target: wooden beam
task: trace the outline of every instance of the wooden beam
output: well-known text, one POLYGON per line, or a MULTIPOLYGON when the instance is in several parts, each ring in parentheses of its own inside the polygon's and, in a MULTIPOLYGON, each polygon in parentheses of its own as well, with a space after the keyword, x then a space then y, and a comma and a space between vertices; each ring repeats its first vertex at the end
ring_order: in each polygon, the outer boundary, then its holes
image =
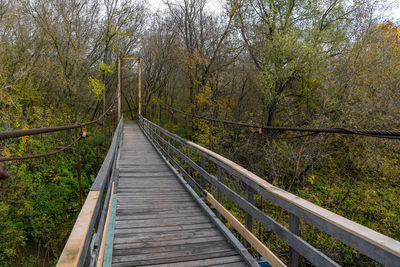
POLYGON ((103 231, 102 239, 101 242, 100 251, 97 262, 97 267, 102 267, 103 265, 103 261, 105 248, 107 236, 108 229, 110 217, 111 207, 112 209, 112 204, 114 189, 114 182, 113 182, 110 196, 109 205, 108 203, 107 217, 103 231))
POLYGON ((139 58, 137 57, 124 57, 120 59, 124 60, 139 60, 139 58))
POLYGON ((209 203, 230 223, 232 227, 238 231, 246 240, 260 255, 266 259, 271 266, 276 267, 285 267, 286 265, 267 247, 255 236, 239 221, 226 209, 208 192, 206 192, 207 194, 206 198, 209 203))
POLYGON ((61 267, 66 266, 79 266, 82 254, 84 249, 87 236, 91 234, 90 227, 91 222, 93 217, 100 193, 100 191, 90 191, 82 208, 76 221, 72 231, 65 246, 57 264, 57 266, 61 267))

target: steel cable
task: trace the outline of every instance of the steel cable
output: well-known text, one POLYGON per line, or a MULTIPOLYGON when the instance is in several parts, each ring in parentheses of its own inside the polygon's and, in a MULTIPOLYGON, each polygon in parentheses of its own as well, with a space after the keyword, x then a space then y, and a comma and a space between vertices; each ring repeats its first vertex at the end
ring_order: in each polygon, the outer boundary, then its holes
MULTIPOLYGON (((211 118, 205 116, 201 116, 188 113, 177 109, 173 107, 161 102, 161 104, 168 108, 181 114, 199 119, 226 124, 237 126, 267 130, 284 131, 306 132, 315 133, 313 134, 322 133, 331 133, 340 134, 357 135, 373 137, 379 138, 396 139, 400 139, 400 131, 372 130, 360 130, 341 128, 309 128, 297 127, 275 126, 268 126, 253 124, 231 121, 219 119, 211 118)), ((301 135, 299 136, 289 137, 286 139, 293 138, 297 138, 304 137, 310 135, 301 135)))
POLYGON ((26 136, 36 135, 46 133, 63 131, 73 129, 80 128, 93 124, 98 123, 106 116, 107 116, 114 106, 117 98, 114 98, 113 102, 112 103, 106 111, 102 114, 95 120, 84 123, 72 125, 67 125, 51 127, 39 128, 30 129, 24 130, 20 130, 6 131, 0 132, 0 140, 2 140, 26 136))

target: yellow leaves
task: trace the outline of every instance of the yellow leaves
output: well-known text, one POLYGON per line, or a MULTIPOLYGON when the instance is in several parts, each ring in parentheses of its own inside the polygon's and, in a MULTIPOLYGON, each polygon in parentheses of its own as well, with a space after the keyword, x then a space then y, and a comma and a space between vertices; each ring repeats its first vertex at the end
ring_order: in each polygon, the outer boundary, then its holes
POLYGON ((2 156, 6 157, 10 157, 11 156, 11 152, 6 148, 4 148, 1 153, 2 156))
POLYGON ((388 21, 384 21, 386 22, 382 22, 379 26, 379 29, 382 30, 386 38, 392 40, 392 46, 399 46, 400 36, 400 28, 399 26, 395 26, 392 22, 388 21))
POLYGON ((103 94, 105 87, 105 85, 99 80, 95 78, 90 76, 88 79, 90 84, 91 91, 94 93, 97 98, 100 98, 103 94))
MULTIPOLYGON (((25 145, 27 141, 29 138, 29 136, 25 136, 21 137, 21 139, 24 145, 25 145)), ((26 122, 25 122, 22 127, 21 129, 23 130, 27 130, 28 128, 26 122)))
POLYGON ((204 106, 210 102, 212 94, 210 86, 207 85, 203 87, 203 91, 200 93, 196 95, 196 99, 198 103, 199 106, 204 106))
POLYGON ((54 170, 52 168, 51 170, 50 168, 48 177, 50 182, 58 184, 60 180, 60 178, 61 178, 59 174, 54 174, 54 170))
POLYGON ((315 176, 313 175, 309 175, 308 178, 308 182, 311 182, 309 183, 314 184, 315 178, 315 176))
POLYGON ((188 52, 183 54, 185 55, 184 59, 184 65, 188 72, 194 72, 197 66, 201 65, 207 62, 207 60, 202 54, 202 50, 195 49, 192 54, 188 52))
POLYGON ((100 73, 105 75, 109 74, 113 74, 114 72, 114 64, 110 64, 110 65, 102 63, 99 64, 99 69, 100 73))

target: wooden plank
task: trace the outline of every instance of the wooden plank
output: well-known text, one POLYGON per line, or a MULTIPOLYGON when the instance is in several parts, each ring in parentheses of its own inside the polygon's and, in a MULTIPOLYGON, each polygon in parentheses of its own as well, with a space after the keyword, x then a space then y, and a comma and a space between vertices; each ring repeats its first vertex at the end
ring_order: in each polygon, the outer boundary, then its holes
POLYGON ((215 229, 215 226, 211 223, 199 223, 197 224, 180 225, 172 226, 165 226, 151 227, 131 228, 127 228, 117 229, 113 232, 116 234, 124 234, 145 233, 153 232, 172 231, 188 230, 197 229, 215 229))
POLYGON ((191 198, 184 195, 174 193, 168 194, 160 194, 154 193, 156 194, 146 193, 148 194, 144 193, 140 194, 138 193, 134 193, 136 194, 123 194, 120 196, 118 196, 118 199, 125 200, 123 199, 128 199, 132 200, 137 199, 141 199, 145 197, 147 197, 153 199, 157 199, 161 200, 166 199, 187 199, 185 198, 191 199, 191 198))
POLYGON ((177 205, 177 204, 181 205, 183 201, 178 199, 179 200, 167 200, 169 199, 161 200, 143 199, 141 200, 134 200, 134 204, 132 204, 132 200, 128 201, 127 200, 123 201, 124 200, 119 201, 119 207, 134 205, 135 206, 159 206, 160 204, 165 205, 177 205))
POLYGON ((165 209, 159 210, 152 210, 154 209, 146 210, 132 210, 126 209, 128 210, 117 210, 117 216, 130 216, 133 214, 140 216, 145 215, 143 216, 152 215, 158 215, 171 214, 171 210, 175 212, 172 214, 178 215, 182 214, 183 217, 186 213, 197 212, 201 210, 197 207, 194 207, 190 209, 177 209, 179 210, 174 209, 170 209, 164 210, 165 209))
POLYGON ((191 251, 202 252, 207 251, 226 250, 231 249, 231 246, 226 242, 217 241, 215 242, 197 243, 171 246, 167 246, 151 247, 150 248, 146 247, 131 249, 120 249, 114 250, 113 255, 118 256, 132 255, 149 254, 157 254, 166 252, 185 251, 191 251))
POLYGON ((217 235, 220 233, 214 229, 204 229, 202 230, 185 230, 173 232, 153 233, 134 234, 115 236, 114 241, 115 244, 130 243, 134 243, 149 242, 157 240, 160 241, 172 240, 187 239, 194 239, 200 237, 208 237, 217 235))
POLYGON ((139 172, 156 171, 165 171, 170 170, 165 166, 157 165, 156 168, 152 166, 134 167, 126 167, 120 168, 120 172, 135 172, 133 173, 139 172))
POLYGON ((181 213, 155 213, 136 215, 138 214, 133 215, 131 214, 121 215, 117 215, 116 220, 141 220, 148 219, 167 218, 185 218, 189 216, 201 216, 203 215, 200 210, 195 212, 181 213))
POLYGON ((121 207, 117 210, 120 212, 128 212, 132 213, 147 212, 147 213, 154 212, 178 212, 181 210, 191 210, 194 208, 196 208, 196 206, 185 207, 181 207, 177 208, 171 207, 165 206, 167 207, 144 207, 139 206, 135 207, 121 207))
POLYGON ((154 264, 169 263, 186 261, 202 259, 206 259, 220 257, 232 256, 237 255, 237 252, 230 249, 224 249, 226 250, 212 251, 214 252, 197 253, 194 251, 187 251, 171 252, 154 254, 136 255, 118 256, 114 257, 113 262, 113 266, 132 266, 154 264))
POLYGON ((205 217, 200 218, 202 219, 192 220, 186 220, 179 218, 176 220, 157 219, 156 221, 155 219, 149 220, 136 220, 126 221, 128 220, 122 221, 116 221, 116 227, 117 229, 126 228, 136 228, 151 227, 155 227, 161 225, 165 226, 184 225, 192 224, 203 223, 209 222, 209 219, 205 217))
POLYGON ((155 172, 157 171, 153 171, 151 172, 136 173, 134 172, 124 172, 120 173, 120 176, 122 179, 126 177, 159 177, 174 178, 171 173, 171 172, 164 171, 160 172, 161 171, 155 172))
POLYGON ((138 208, 157 208, 155 209, 164 208, 177 208, 175 209, 182 208, 187 208, 194 207, 197 205, 196 204, 192 202, 190 203, 174 203, 176 204, 171 203, 167 203, 163 204, 164 203, 145 204, 118 204, 118 206, 117 207, 122 209, 133 208, 133 209, 138 208))
POLYGON ((149 247, 170 246, 184 244, 189 244, 206 242, 221 241, 226 241, 226 240, 223 236, 219 235, 215 235, 213 236, 201 237, 194 239, 186 239, 164 240, 159 240, 144 242, 128 243, 114 244, 114 249, 123 249, 134 248, 149 247))
POLYGON ((217 201, 215 199, 208 191, 207 193, 207 199, 217 210, 231 225, 235 229, 246 239, 257 252, 261 255, 274 267, 276 266, 281 267, 285 267, 286 265, 267 247, 259 240, 258 241, 257 237, 242 224, 226 209, 217 201))
MULTIPOLYGON (((110 215, 112 207, 112 203, 113 199, 110 197, 107 213, 106 221, 105 222, 105 226, 103 230, 103 233, 99 253, 97 264, 98 267, 102 267, 103 265, 104 254, 106 241, 107 234, 109 225, 110 215)), ((111 193, 111 197, 114 193, 114 181, 112 184, 111 193)))
POLYGON ((87 235, 92 233, 89 230, 92 219, 99 197, 99 191, 90 191, 81 210, 75 223, 71 233, 60 257, 58 261, 57 266, 78 266, 84 247, 86 241, 87 235))
POLYGON ((185 198, 179 199, 170 199, 166 198, 162 199, 146 199, 124 198, 126 199, 121 198, 119 202, 122 205, 132 205, 132 204, 134 201, 135 205, 148 205, 153 204, 157 205, 161 203, 166 204, 173 204, 177 203, 188 202, 192 200, 190 199, 185 198))
MULTIPOLYGON (((159 188, 153 189, 146 187, 135 188, 131 187, 127 188, 120 187, 122 188, 118 188, 118 192, 121 193, 123 194, 121 195, 133 195, 142 193, 143 194, 159 194, 161 195, 166 194, 169 192, 171 192, 170 188, 159 188)), ((184 193, 184 190, 178 188, 174 193, 184 193)))
POLYGON ((140 195, 141 196, 135 195, 133 195, 128 196, 118 197, 119 200, 124 201, 132 201, 141 200, 144 198, 142 197, 147 197, 151 200, 155 201, 158 200, 158 201, 169 200, 191 200, 193 199, 189 196, 181 195, 174 195, 166 196, 162 195, 158 196, 140 195))
POLYGON ((155 223, 159 223, 160 225, 164 225, 170 222, 182 222, 182 221, 190 223, 197 222, 205 221, 209 222, 209 219, 205 216, 203 214, 187 216, 183 217, 184 216, 179 216, 177 217, 173 215, 175 214, 171 214, 171 216, 167 217, 162 217, 153 218, 155 217, 148 218, 142 219, 144 218, 131 218, 133 219, 127 218, 122 218, 124 219, 119 221, 121 222, 125 222, 134 225, 142 226, 150 221, 155 223))
POLYGON ((121 187, 129 187, 136 188, 154 186, 150 188, 158 188, 173 189, 177 187, 178 187, 177 190, 180 186, 181 185, 177 182, 172 180, 168 180, 164 178, 159 179, 149 178, 149 180, 147 181, 143 181, 143 179, 138 179, 138 181, 133 180, 124 180, 120 181, 121 187))
MULTIPOLYGON (((169 264, 151 265, 151 266, 156 267, 184 267, 205 266, 224 266, 241 267, 248 266, 243 263, 244 262, 239 262, 242 260, 240 256, 229 256, 227 257, 222 257, 207 259, 190 261, 178 262, 173 263, 169 264)), ((149 265, 145 265, 143 266, 150 267, 150 265, 149 265)))

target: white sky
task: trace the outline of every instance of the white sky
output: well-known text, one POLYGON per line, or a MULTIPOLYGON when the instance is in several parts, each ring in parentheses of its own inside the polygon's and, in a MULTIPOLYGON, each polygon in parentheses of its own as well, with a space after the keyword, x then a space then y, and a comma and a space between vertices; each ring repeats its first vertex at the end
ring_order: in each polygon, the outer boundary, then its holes
MULTIPOLYGON (((399 0, 387 0, 387 4, 394 3, 396 6, 392 12, 387 12, 387 19, 389 19, 396 23, 400 24, 400 5, 399 0)), ((210 10, 216 13, 220 13, 222 10, 222 0, 209 0, 206 6, 208 10, 210 10)), ((158 10, 163 10, 165 7, 163 0, 147 0, 150 5, 151 11, 155 12, 158 10)))
MULTIPOLYGON (((206 8, 215 12, 218 13, 221 11, 222 11, 222 1, 216 0, 208 0, 207 5, 206 3, 206 8)), ((163 0, 147 0, 150 5, 151 10, 154 12, 158 10, 163 10, 165 7, 163 0)))

